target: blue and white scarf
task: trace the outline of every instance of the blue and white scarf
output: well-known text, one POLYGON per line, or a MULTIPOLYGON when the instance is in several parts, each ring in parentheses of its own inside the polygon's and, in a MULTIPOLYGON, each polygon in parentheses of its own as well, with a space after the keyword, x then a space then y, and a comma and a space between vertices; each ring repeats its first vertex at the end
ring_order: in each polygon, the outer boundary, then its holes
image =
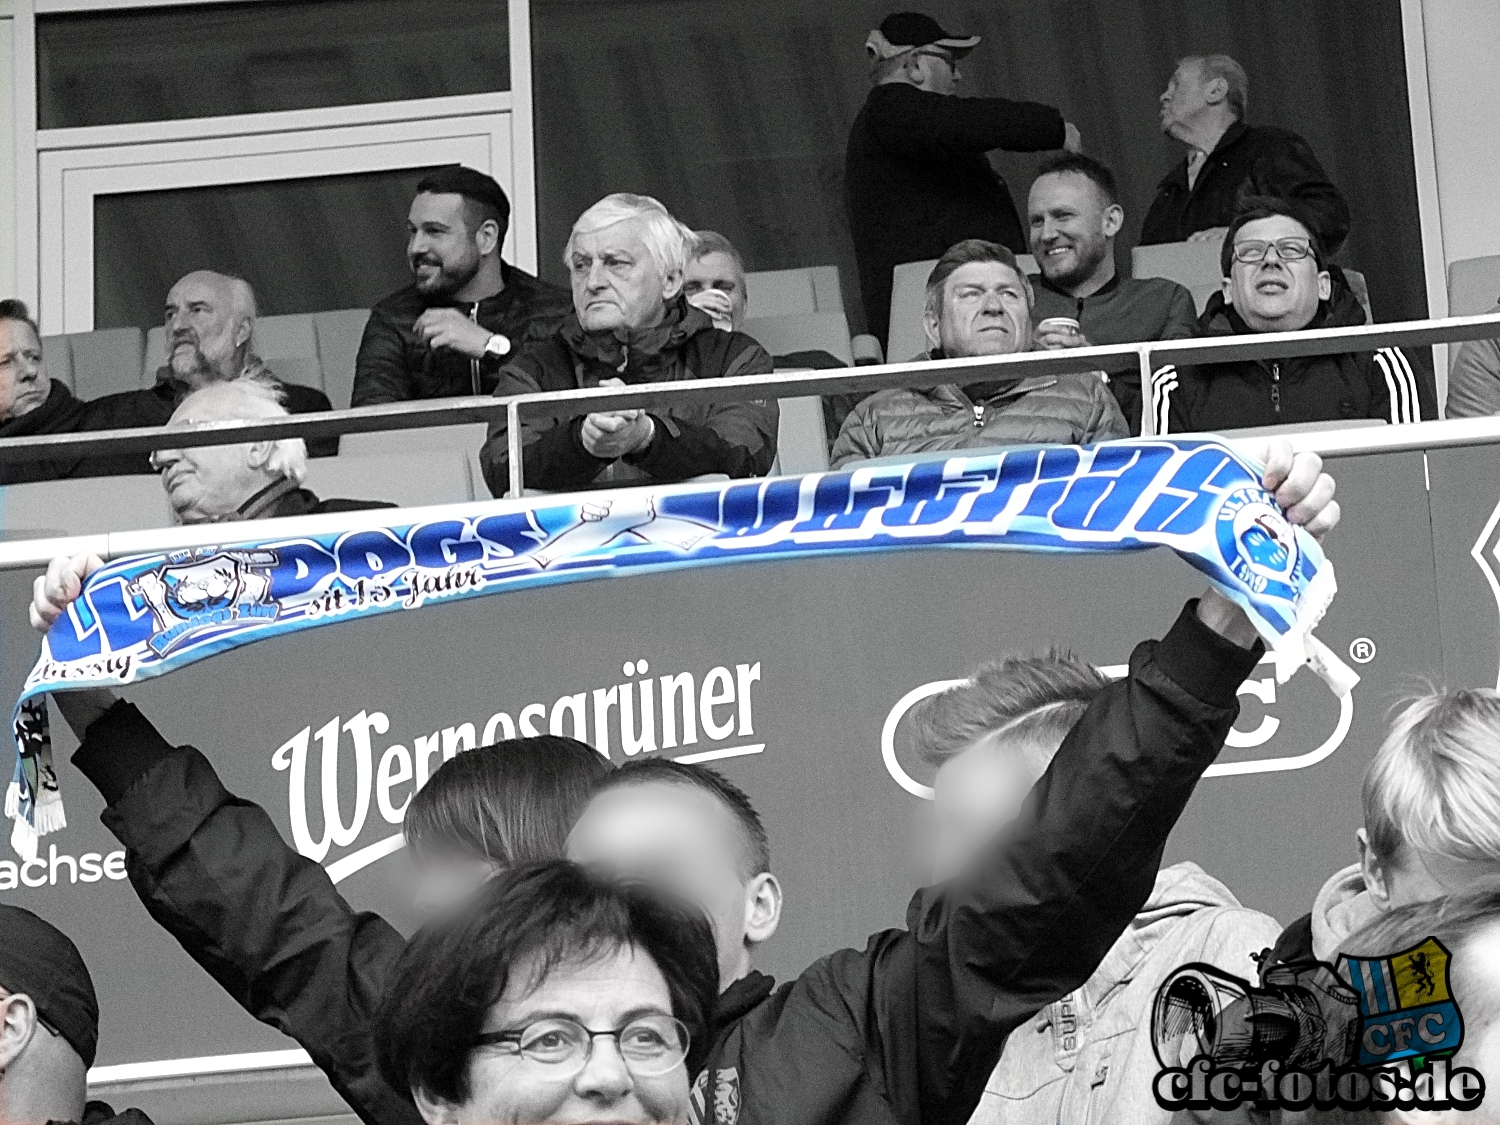
POLYGON ((48 633, 13 717, 18 758, 4 808, 16 820, 11 843, 22 855, 34 856, 38 836, 66 825, 52 760, 45 697, 50 690, 130 684, 264 638, 360 617, 548 584, 721 563, 913 547, 960 546, 1044 551, 1111 552, 1169 546, 1243 607, 1276 655, 1281 680, 1309 660, 1339 695, 1347 694, 1357 677, 1310 634, 1336 591, 1332 568, 1311 536, 1291 526, 1260 482, 1260 469, 1217 441, 1139 440, 1089 448, 1048 447, 789 478, 595 493, 580 497, 462 505, 418 524, 396 511, 390 524, 348 531, 226 544, 116 560, 89 577, 82 595, 48 633))

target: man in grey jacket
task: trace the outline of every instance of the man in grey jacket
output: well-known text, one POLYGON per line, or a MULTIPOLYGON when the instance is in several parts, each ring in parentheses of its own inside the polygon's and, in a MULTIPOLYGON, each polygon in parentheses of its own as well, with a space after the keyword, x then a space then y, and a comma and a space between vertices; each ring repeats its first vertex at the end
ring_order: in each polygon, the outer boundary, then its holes
MULTIPOLYGON (((834 469, 862 459, 935 451, 1036 444, 1086 444, 1129 436, 1129 427, 1100 372, 1003 378, 940 386, 926 390, 892 389, 865 398, 846 419, 830 455, 834 469)), ((953 245, 939 260, 928 279, 924 326, 934 359, 1005 355, 1034 349, 1031 309, 1035 293, 1010 250, 996 243, 971 238, 953 245)))
MULTIPOLYGON (((1275 945, 1281 928, 1273 918, 1240 905, 1227 887, 1186 861, 1160 870, 1149 898, 1085 984, 1048 1005, 1010 1035, 970 1125, 1063 1125, 1084 1120, 1159 1125, 1181 1120, 1155 1103, 1152 1082, 1158 1068, 1149 1028, 1157 989, 1175 969, 1201 961, 1247 981, 1256 979, 1256 956, 1275 945)), ((910 720, 916 751, 934 767, 935 883, 958 875, 1020 812, 1024 800, 1108 678, 1083 660, 1056 651, 1037 656, 1010 657, 980 668, 969 679, 919 703, 910 720)))

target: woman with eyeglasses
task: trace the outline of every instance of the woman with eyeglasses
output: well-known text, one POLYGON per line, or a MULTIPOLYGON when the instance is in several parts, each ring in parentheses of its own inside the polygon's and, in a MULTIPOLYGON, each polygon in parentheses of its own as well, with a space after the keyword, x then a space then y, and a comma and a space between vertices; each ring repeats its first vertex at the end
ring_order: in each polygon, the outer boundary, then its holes
POLYGON ((678 1125, 689 1119, 690 1078, 708 1049, 709 1022, 717 996, 718 968, 711 928, 702 914, 644 887, 603 881, 578 865, 557 861, 516 868, 495 878, 463 914, 420 931, 399 960, 377 1022, 377 1058, 388 1083, 409 1090, 428 1125, 537 1125, 602 1121, 636 1125, 678 1125))

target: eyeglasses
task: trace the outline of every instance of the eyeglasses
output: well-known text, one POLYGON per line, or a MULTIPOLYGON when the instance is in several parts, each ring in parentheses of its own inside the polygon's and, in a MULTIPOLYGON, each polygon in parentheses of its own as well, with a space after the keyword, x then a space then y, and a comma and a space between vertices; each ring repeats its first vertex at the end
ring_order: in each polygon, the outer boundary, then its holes
POLYGON ((1278 258, 1282 261, 1293 261, 1305 259, 1312 254, 1312 247, 1309 239, 1295 237, 1290 237, 1272 241, 1249 239, 1233 244, 1233 259, 1239 263, 1252 264, 1262 262, 1274 246, 1278 258))
POLYGON ((535 1022, 520 1030, 483 1033, 475 1039, 475 1048, 495 1046, 502 1053, 548 1067, 559 1077, 571 1077, 583 1069, 591 1056, 595 1039, 603 1035, 615 1038, 626 1066, 635 1076, 648 1077, 667 1073, 683 1063, 690 1043, 689 1031, 678 1019, 663 1015, 651 1015, 634 1020, 619 1030, 592 1030, 568 1019, 548 1019, 535 1022))

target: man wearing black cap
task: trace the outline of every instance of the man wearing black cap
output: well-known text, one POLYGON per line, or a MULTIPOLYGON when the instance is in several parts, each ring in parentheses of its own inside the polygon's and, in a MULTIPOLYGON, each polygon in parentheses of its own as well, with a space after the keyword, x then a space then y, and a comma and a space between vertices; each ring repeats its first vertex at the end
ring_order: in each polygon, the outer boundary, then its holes
POLYGON ((868 330, 884 341, 887 335, 893 269, 901 263, 939 258, 948 247, 971 237, 999 243, 1017 253, 1027 252, 1026 236, 1006 184, 984 157, 992 149, 1028 152, 1081 147, 1078 130, 1053 107, 1001 98, 957 98, 959 61, 979 44, 980 37, 952 35, 925 13, 901 13, 887 17, 867 40, 873 87, 852 128, 846 154, 845 192, 868 330))
POLYGON ((409 213, 407 255, 414 279, 411 285, 381 300, 372 310, 358 352, 351 405, 358 407, 415 399, 492 394, 502 360, 530 336, 549 337, 572 309, 570 294, 504 262, 500 256, 510 217, 509 199, 494 178, 467 167, 454 166, 434 171, 420 181, 409 213))
POLYGON ((98 1035, 98 1006, 90 974, 73 942, 54 927, 26 909, 0 904, 0 1122, 15 1125, 54 1123, 151 1125, 150 1119, 136 1109, 117 1115, 103 1102, 86 1102, 86 1075, 95 1058, 98 1035))

